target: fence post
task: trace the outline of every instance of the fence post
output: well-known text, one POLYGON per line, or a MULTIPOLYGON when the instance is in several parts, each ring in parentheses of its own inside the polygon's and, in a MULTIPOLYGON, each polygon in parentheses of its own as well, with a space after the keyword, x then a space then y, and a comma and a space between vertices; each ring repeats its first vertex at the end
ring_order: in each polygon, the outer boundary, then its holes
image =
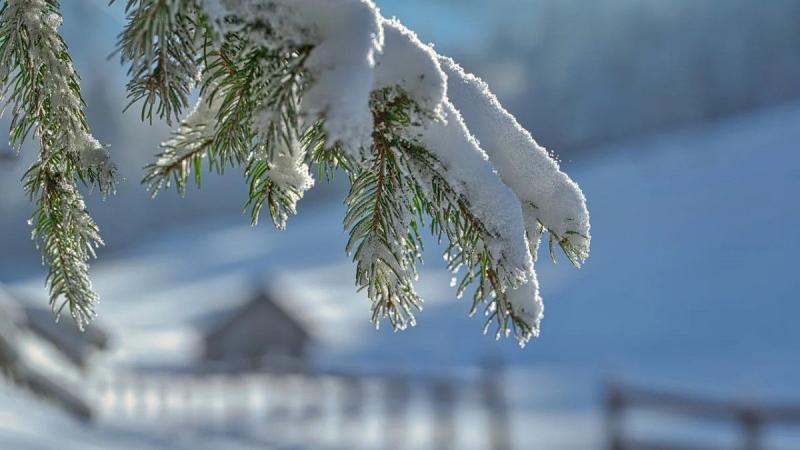
POLYGON ((446 450, 455 448, 455 430, 454 407, 455 397, 451 379, 443 379, 441 380, 434 380, 432 384, 433 404, 435 415, 433 435, 434 437, 434 448, 438 450, 446 450))
POLYGON ((406 434, 407 422, 406 417, 408 404, 411 391, 408 380, 399 376, 394 377, 390 377, 384 381, 386 383, 384 399, 386 427, 385 433, 386 439, 384 448, 387 450, 397 450, 402 448, 404 441, 407 441, 406 434))
POLYGON ((195 425, 193 412, 194 398, 194 377, 190 376, 188 378, 177 384, 179 398, 178 402, 181 420, 184 427, 192 429, 195 425))
POLYGON ((606 419, 606 430, 609 450, 624 450, 621 428, 622 413, 625 406, 622 394, 617 388, 609 384, 606 387, 605 397, 606 419))
POLYGON ((340 442, 347 448, 353 449, 364 446, 363 428, 365 395, 365 391, 364 380, 358 377, 345 375, 342 379, 343 386, 343 395, 340 414, 341 414, 342 425, 340 427, 341 437, 340 442))
POLYGON ((484 368, 482 372, 482 376, 481 387, 483 395, 483 400, 487 411, 488 419, 488 435, 490 439, 490 448, 493 450, 508 450, 512 449, 512 429, 509 416, 508 406, 504 395, 503 386, 503 374, 502 363, 499 359, 493 358, 489 358, 484 363, 484 368))
POLYGON ((746 410, 741 415, 739 420, 744 430, 745 436, 744 434, 745 443, 744 450, 760 450, 760 440, 761 422, 759 416, 756 411, 750 410, 746 410))

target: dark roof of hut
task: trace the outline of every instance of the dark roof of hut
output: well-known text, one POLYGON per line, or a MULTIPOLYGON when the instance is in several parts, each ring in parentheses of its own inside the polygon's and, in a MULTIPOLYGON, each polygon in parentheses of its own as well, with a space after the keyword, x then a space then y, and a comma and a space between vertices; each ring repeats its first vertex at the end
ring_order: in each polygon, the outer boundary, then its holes
POLYGON ((305 339, 310 339, 311 336, 306 327, 299 319, 288 313, 278 300, 276 302, 276 296, 264 289, 258 289, 252 296, 252 298, 243 304, 223 312, 217 312, 205 318, 202 323, 206 340, 213 340, 225 335, 228 331, 236 327, 258 310, 266 302, 273 306, 273 314, 277 315, 276 320, 286 321, 292 327, 305 339))

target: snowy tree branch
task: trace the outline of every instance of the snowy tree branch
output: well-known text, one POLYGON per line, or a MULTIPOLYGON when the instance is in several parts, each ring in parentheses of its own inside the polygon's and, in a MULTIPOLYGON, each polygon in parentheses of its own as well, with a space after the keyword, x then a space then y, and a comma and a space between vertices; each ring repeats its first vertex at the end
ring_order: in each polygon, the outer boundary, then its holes
MULTIPOLYGON (((549 232, 551 254, 557 245, 576 267, 588 257, 590 241, 589 216, 582 190, 561 169, 553 157, 504 109, 483 82, 425 44, 398 21, 384 19, 370 0, 127 0, 128 22, 117 47, 123 62, 130 65, 128 91, 131 104, 142 103, 142 119, 152 120, 154 114, 169 122, 180 117, 198 83, 200 99, 166 143, 142 180, 154 194, 173 184, 183 194, 191 177, 199 186, 202 165, 220 173, 230 166, 244 166, 253 224, 265 209, 281 230, 306 190, 314 186, 310 165, 329 179, 338 170, 345 172, 351 183, 344 222, 351 235, 345 248, 356 264, 356 284, 371 300, 373 322, 387 318, 396 330, 412 325, 423 301, 413 288, 423 247, 422 230, 427 226, 435 237, 449 241, 445 259, 454 276, 458 297, 472 290, 472 313, 484 308, 487 330, 495 323, 498 337, 513 334, 522 345, 538 334, 543 310, 534 264, 542 233, 549 232)), ((12 137, 23 137, 36 122, 43 137, 42 161, 32 169, 30 193, 41 193, 37 235, 56 274, 51 276, 52 292, 86 291, 85 267, 60 263, 60 258, 68 254, 72 261, 86 261, 87 249, 101 242, 70 179, 94 179, 96 169, 82 165, 69 144, 64 152, 52 152, 48 138, 69 129, 88 131, 78 102, 63 115, 51 115, 52 103, 41 100, 50 91, 39 84, 9 81, 7 67, 17 67, 24 80, 45 80, 52 71, 31 60, 41 53, 30 47, 18 6, 25 2, 13 0, 2 10, 2 46, 3 86, 12 86, 15 118, 12 137)), ((48 47, 59 49, 53 67, 67 67, 71 101, 80 96, 64 45, 54 41, 48 47)), ((29 2, 54 10, 55 1, 36 0, 29 2)), ((73 309, 83 315, 82 302, 73 309)))
POLYGON ((104 193, 113 192, 115 169, 105 149, 91 134, 84 114, 79 82, 65 43, 57 31, 62 21, 56 0, 8 0, 0 10, 0 83, 6 105, 11 105, 11 144, 18 149, 32 130, 38 138, 40 146, 38 159, 25 174, 25 188, 32 199, 36 199, 36 209, 31 220, 33 235, 43 253, 43 260, 49 267, 47 282, 50 288, 50 303, 59 313, 66 304, 80 327, 93 318, 97 295, 93 292, 88 273, 88 260, 94 256, 94 248, 102 244, 97 227, 86 211, 82 197, 77 188, 78 182, 95 185, 104 193))

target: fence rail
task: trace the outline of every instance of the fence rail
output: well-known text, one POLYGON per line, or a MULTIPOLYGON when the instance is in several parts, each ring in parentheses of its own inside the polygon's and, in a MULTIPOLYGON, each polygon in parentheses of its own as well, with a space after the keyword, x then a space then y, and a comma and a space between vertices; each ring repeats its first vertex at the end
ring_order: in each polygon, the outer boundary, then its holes
POLYGON ((171 373, 131 372, 93 380, 90 396, 98 422, 117 426, 191 430, 204 432, 241 433, 252 439, 263 439, 277 447, 308 448, 379 448, 394 449, 413 448, 452 449, 463 448, 457 441, 471 434, 464 429, 482 428, 480 435, 487 441, 480 448, 510 450, 510 425, 506 402, 503 398, 498 371, 487 372, 470 377, 404 376, 393 374, 356 374, 340 372, 293 372, 211 373, 171 373))
POLYGON ((666 392, 618 384, 608 384, 605 397, 609 446, 610 450, 713 450, 705 447, 681 445, 670 443, 660 443, 630 437, 625 428, 625 413, 643 410, 677 416, 703 422, 715 422, 732 423, 740 429, 742 441, 741 448, 745 450, 763 450, 763 436, 766 426, 783 425, 800 427, 800 405, 761 405, 748 403, 727 401, 666 392))

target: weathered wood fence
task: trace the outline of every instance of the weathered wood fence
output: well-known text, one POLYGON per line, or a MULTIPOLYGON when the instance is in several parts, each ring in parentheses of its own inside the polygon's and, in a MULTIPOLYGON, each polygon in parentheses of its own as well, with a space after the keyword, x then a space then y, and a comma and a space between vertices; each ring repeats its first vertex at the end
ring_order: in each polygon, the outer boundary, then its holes
POLYGON ((103 377, 93 382, 90 396, 97 422, 118 426, 214 433, 237 433, 252 439, 260 439, 279 448, 383 448, 387 449, 426 448, 441 450, 466 448, 459 441, 479 434, 484 442, 478 446, 473 441, 469 448, 510 449, 510 423, 499 372, 493 371, 456 376, 406 376, 395 374, 364 374, 298 371, 290 372, 268 371, 241 373, 164 373, 139 371, 103 377))
POLYGON ((739 429, 741 445, 733 448, 744 450, 765 450, 764 436, 770 427, 785 426, 796 428, 800 431, 800 405, 776 405, 770 406, 731 402, 696 397, 615 384, 611 384, 606 387, 606 406, 607 426, 610 450, 711 450, 710 446, 683 442, 658 442, 651 438, 641 437, 634 437, 626 425, 630 415, 643 411, 665 414, 675 417, 690 419, 694 423, 722 423, 732 425, 739 429))

